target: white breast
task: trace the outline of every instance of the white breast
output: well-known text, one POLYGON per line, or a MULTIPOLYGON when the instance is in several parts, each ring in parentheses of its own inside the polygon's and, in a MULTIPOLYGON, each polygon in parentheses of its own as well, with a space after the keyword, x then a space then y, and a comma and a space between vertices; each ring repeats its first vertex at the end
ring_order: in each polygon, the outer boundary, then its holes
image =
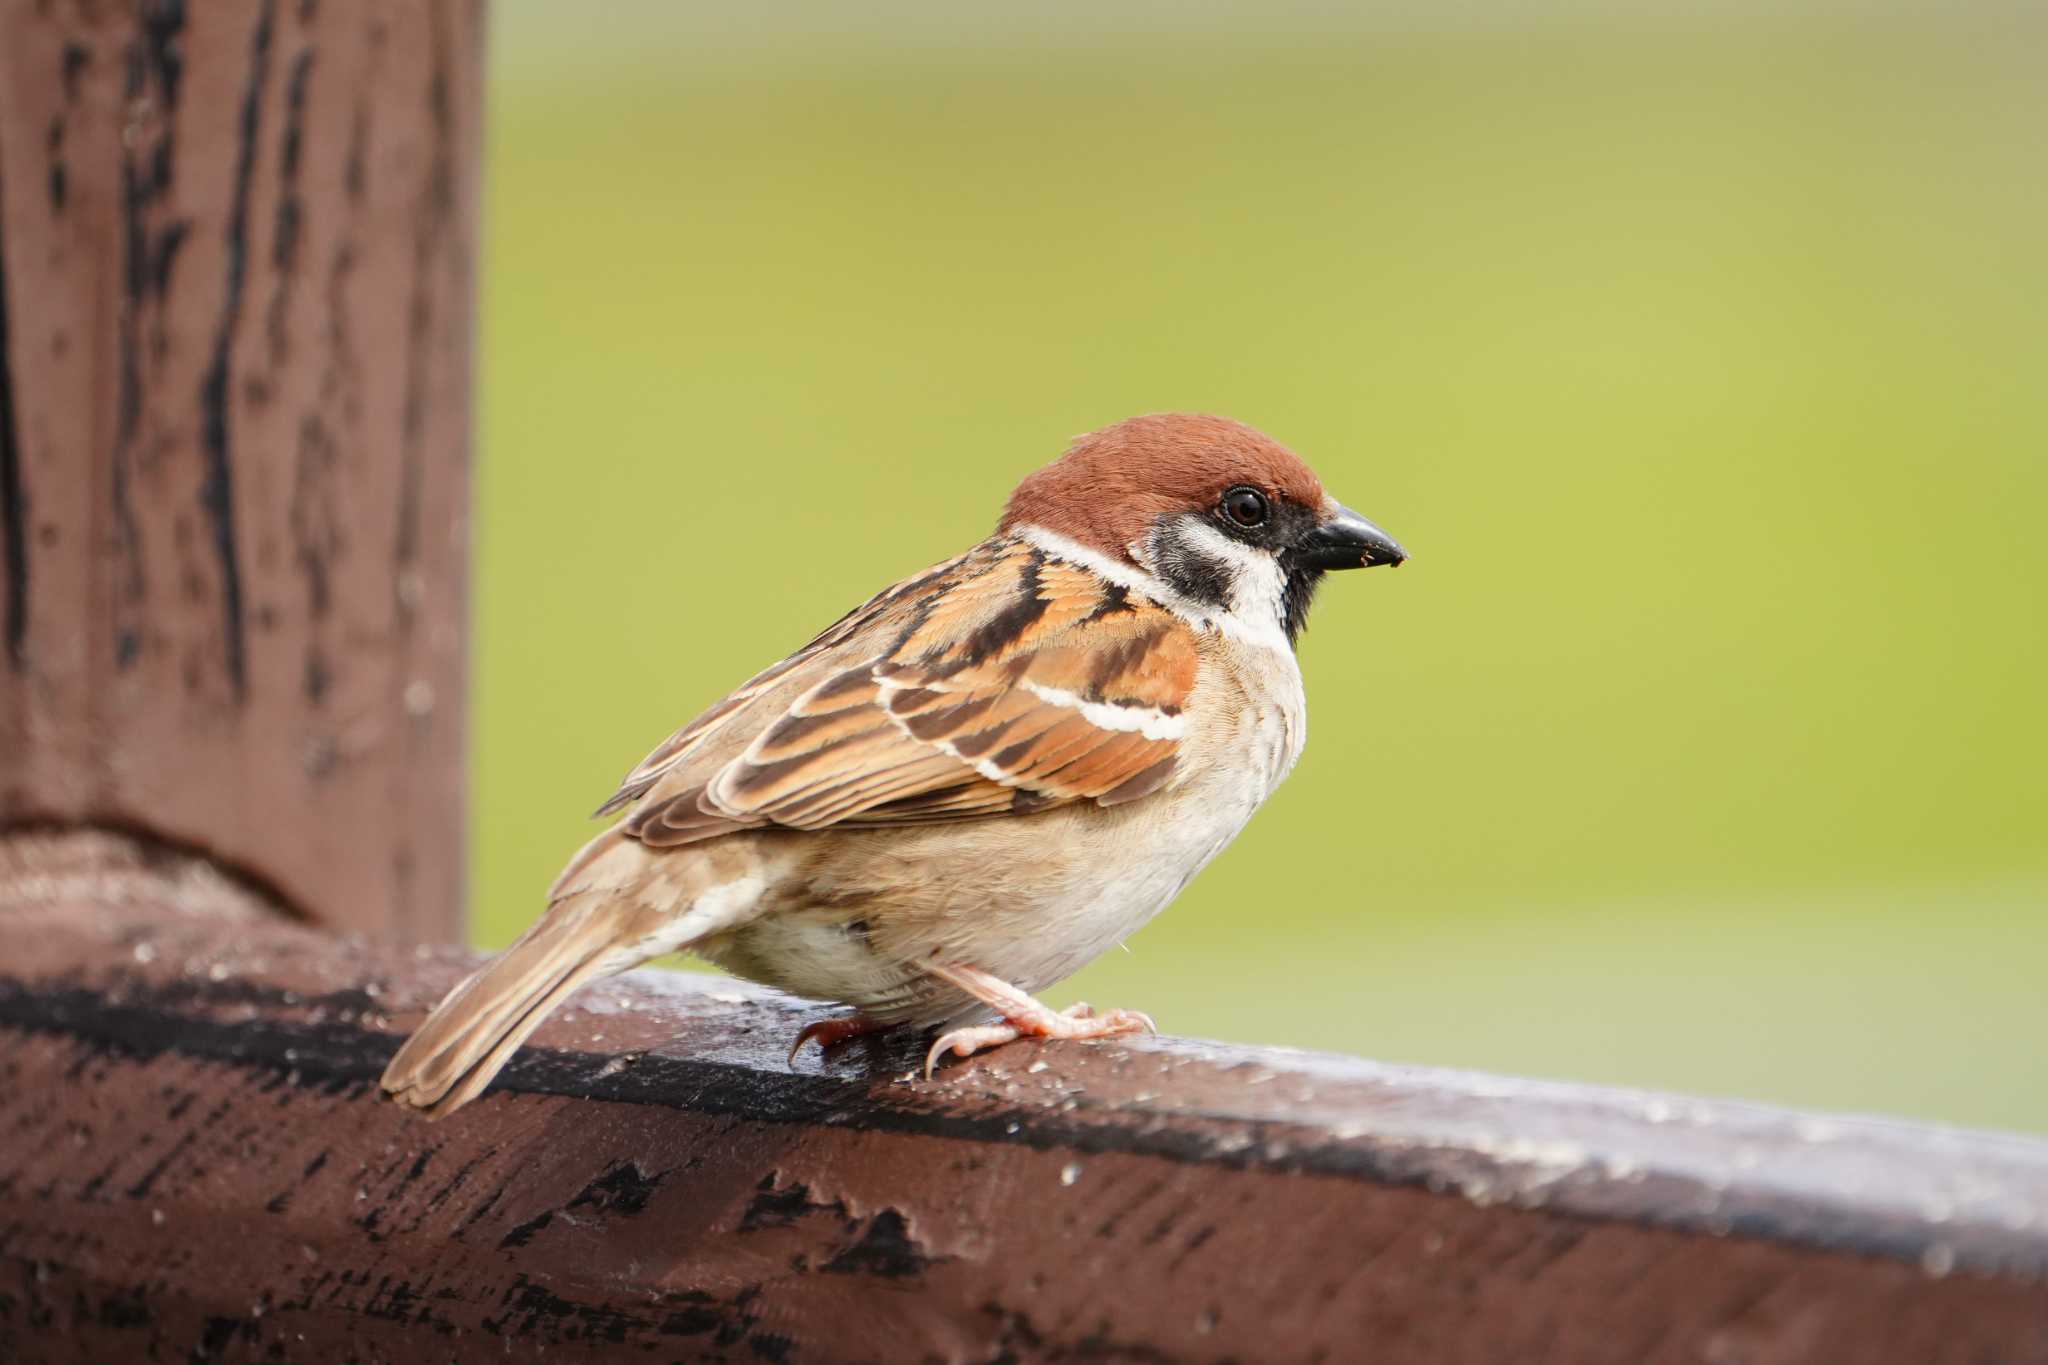
POLYGON ((1233 645, 1207 653, 1182 757, 1181 780, 1150 799, 1109 810, 1086 804, 1053 813, 1064 819, 1016 822, 1017 857, 1037 874, 1017 881, 1005 896, 1018 910, 1007 913, 999 903, 962 911, 979 922, 960 948, 974 952, 977 965, 1033 992, 1054 984, 1128 938, 1160 911, 1232 840, 1293 767, 1305 742, 1306 714, 1301 677, 1291 650, 1233 645))
POLYGON ((1205 635, 1201 672, 1189 708, 1176 779, 1167 789, 1128 805, 1106 808, 1085 802, 1032 815, 898 829, 827 831, 801 836, 801 869, 771 894, 775 909, 699 950, 737 973, 805 995, 844 1001, 879 1017, 935 1022, 973 1011, 976 1003, 934 983, 914 966, 931 957, 980 968, 1034 993, 1058 982, 1133 934, 1171 901, 1231 841, 1294 765, 1305 741, 1306 717, 1301 676, 1291 651, 1215 633, 1205 635))

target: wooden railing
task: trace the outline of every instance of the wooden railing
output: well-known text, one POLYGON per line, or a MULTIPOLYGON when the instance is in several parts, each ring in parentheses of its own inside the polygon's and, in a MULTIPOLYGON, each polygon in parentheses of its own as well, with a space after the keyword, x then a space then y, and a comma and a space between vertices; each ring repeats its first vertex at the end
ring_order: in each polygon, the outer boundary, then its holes
POLYGON ((591 989, 543 1031, 484 1101, 437 1125, 378 1100, 374 1082, 400 1035, 470 961, 460 950, 386 947, 284 921, 205 862, 90 833, 20 835, 0 851, 0 917, 12 945, 0 994, 7 1078, 0 1119, 0 1356, 10 1360, 651 1358, 816 1361, 1158 1360, 2023 1362, 2048 1358, 2048 1150, 2039 1142, 1674 1097, 1491 1078, 1172 1039, 1113 1046, 1012 1046, 922 1081, 914 1042, 861 1042, 788 1066, 788 1039, 816 1007, 714 978, 642 973, 591 989))
POLYGON ((467 422, 481 14, 473 3, 0 0, 0 1021, 0 1358, 9 1361, 671 1359, 802 1361, 1950 1362, 2048 1362, 2048 1144, 2031 1140, 1176 1040, 1002 1049, 920 1080, 914 1042, 865 1040, 788 1065, 789 1040, 819 1007, 721 980, 639 973, 578 996, 476 1105, 435 1125, 378 1100, 374 1080, 402 1034, 471 961, 459 938, 467 422))

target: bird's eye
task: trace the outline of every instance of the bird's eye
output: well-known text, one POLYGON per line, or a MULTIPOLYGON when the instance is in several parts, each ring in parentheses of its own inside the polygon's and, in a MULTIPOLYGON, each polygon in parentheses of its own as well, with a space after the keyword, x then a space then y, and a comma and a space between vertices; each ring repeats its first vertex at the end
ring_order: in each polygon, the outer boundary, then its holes
POLYGON ((1249 487, 1236 487, 1225 493, 1220 506, 1223 513, 1228 519, 1240 527, 1253 528, 1264 524, 1268 517, 1269 509, 1266 497, 1257 490, 1249 487))

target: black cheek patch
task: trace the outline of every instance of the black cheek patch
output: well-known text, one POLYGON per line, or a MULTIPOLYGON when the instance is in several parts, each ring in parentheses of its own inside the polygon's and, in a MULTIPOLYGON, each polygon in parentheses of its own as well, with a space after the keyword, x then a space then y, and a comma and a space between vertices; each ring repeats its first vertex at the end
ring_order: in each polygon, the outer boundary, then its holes
POLYGON ((1227 609, 1229 605, 1230 565, 1203 555, 1198 547, 1182 535, 1179 527, 1168 523, 1155 535, 1152 546, 1156 569, 1161 579, 1184 598, 1203 605, 1227 609))

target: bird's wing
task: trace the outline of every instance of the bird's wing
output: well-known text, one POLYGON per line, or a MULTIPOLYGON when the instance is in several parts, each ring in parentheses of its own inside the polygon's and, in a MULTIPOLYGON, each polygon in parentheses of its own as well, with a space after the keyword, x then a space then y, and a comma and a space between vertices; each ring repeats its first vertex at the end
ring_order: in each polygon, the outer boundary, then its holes
POLYGON ((1200 663, 1195 631, 1173 612, 1021 540, 999 537, 873 598, 788 659, 757 676, 673 736, 630 774, 604 811, 632 806, 624 830, 651 845, 681 844, 757 826, 895 825, 1023 813, 1080 800, 1116 805, 1157 791, 1174 773, 1200 663))

